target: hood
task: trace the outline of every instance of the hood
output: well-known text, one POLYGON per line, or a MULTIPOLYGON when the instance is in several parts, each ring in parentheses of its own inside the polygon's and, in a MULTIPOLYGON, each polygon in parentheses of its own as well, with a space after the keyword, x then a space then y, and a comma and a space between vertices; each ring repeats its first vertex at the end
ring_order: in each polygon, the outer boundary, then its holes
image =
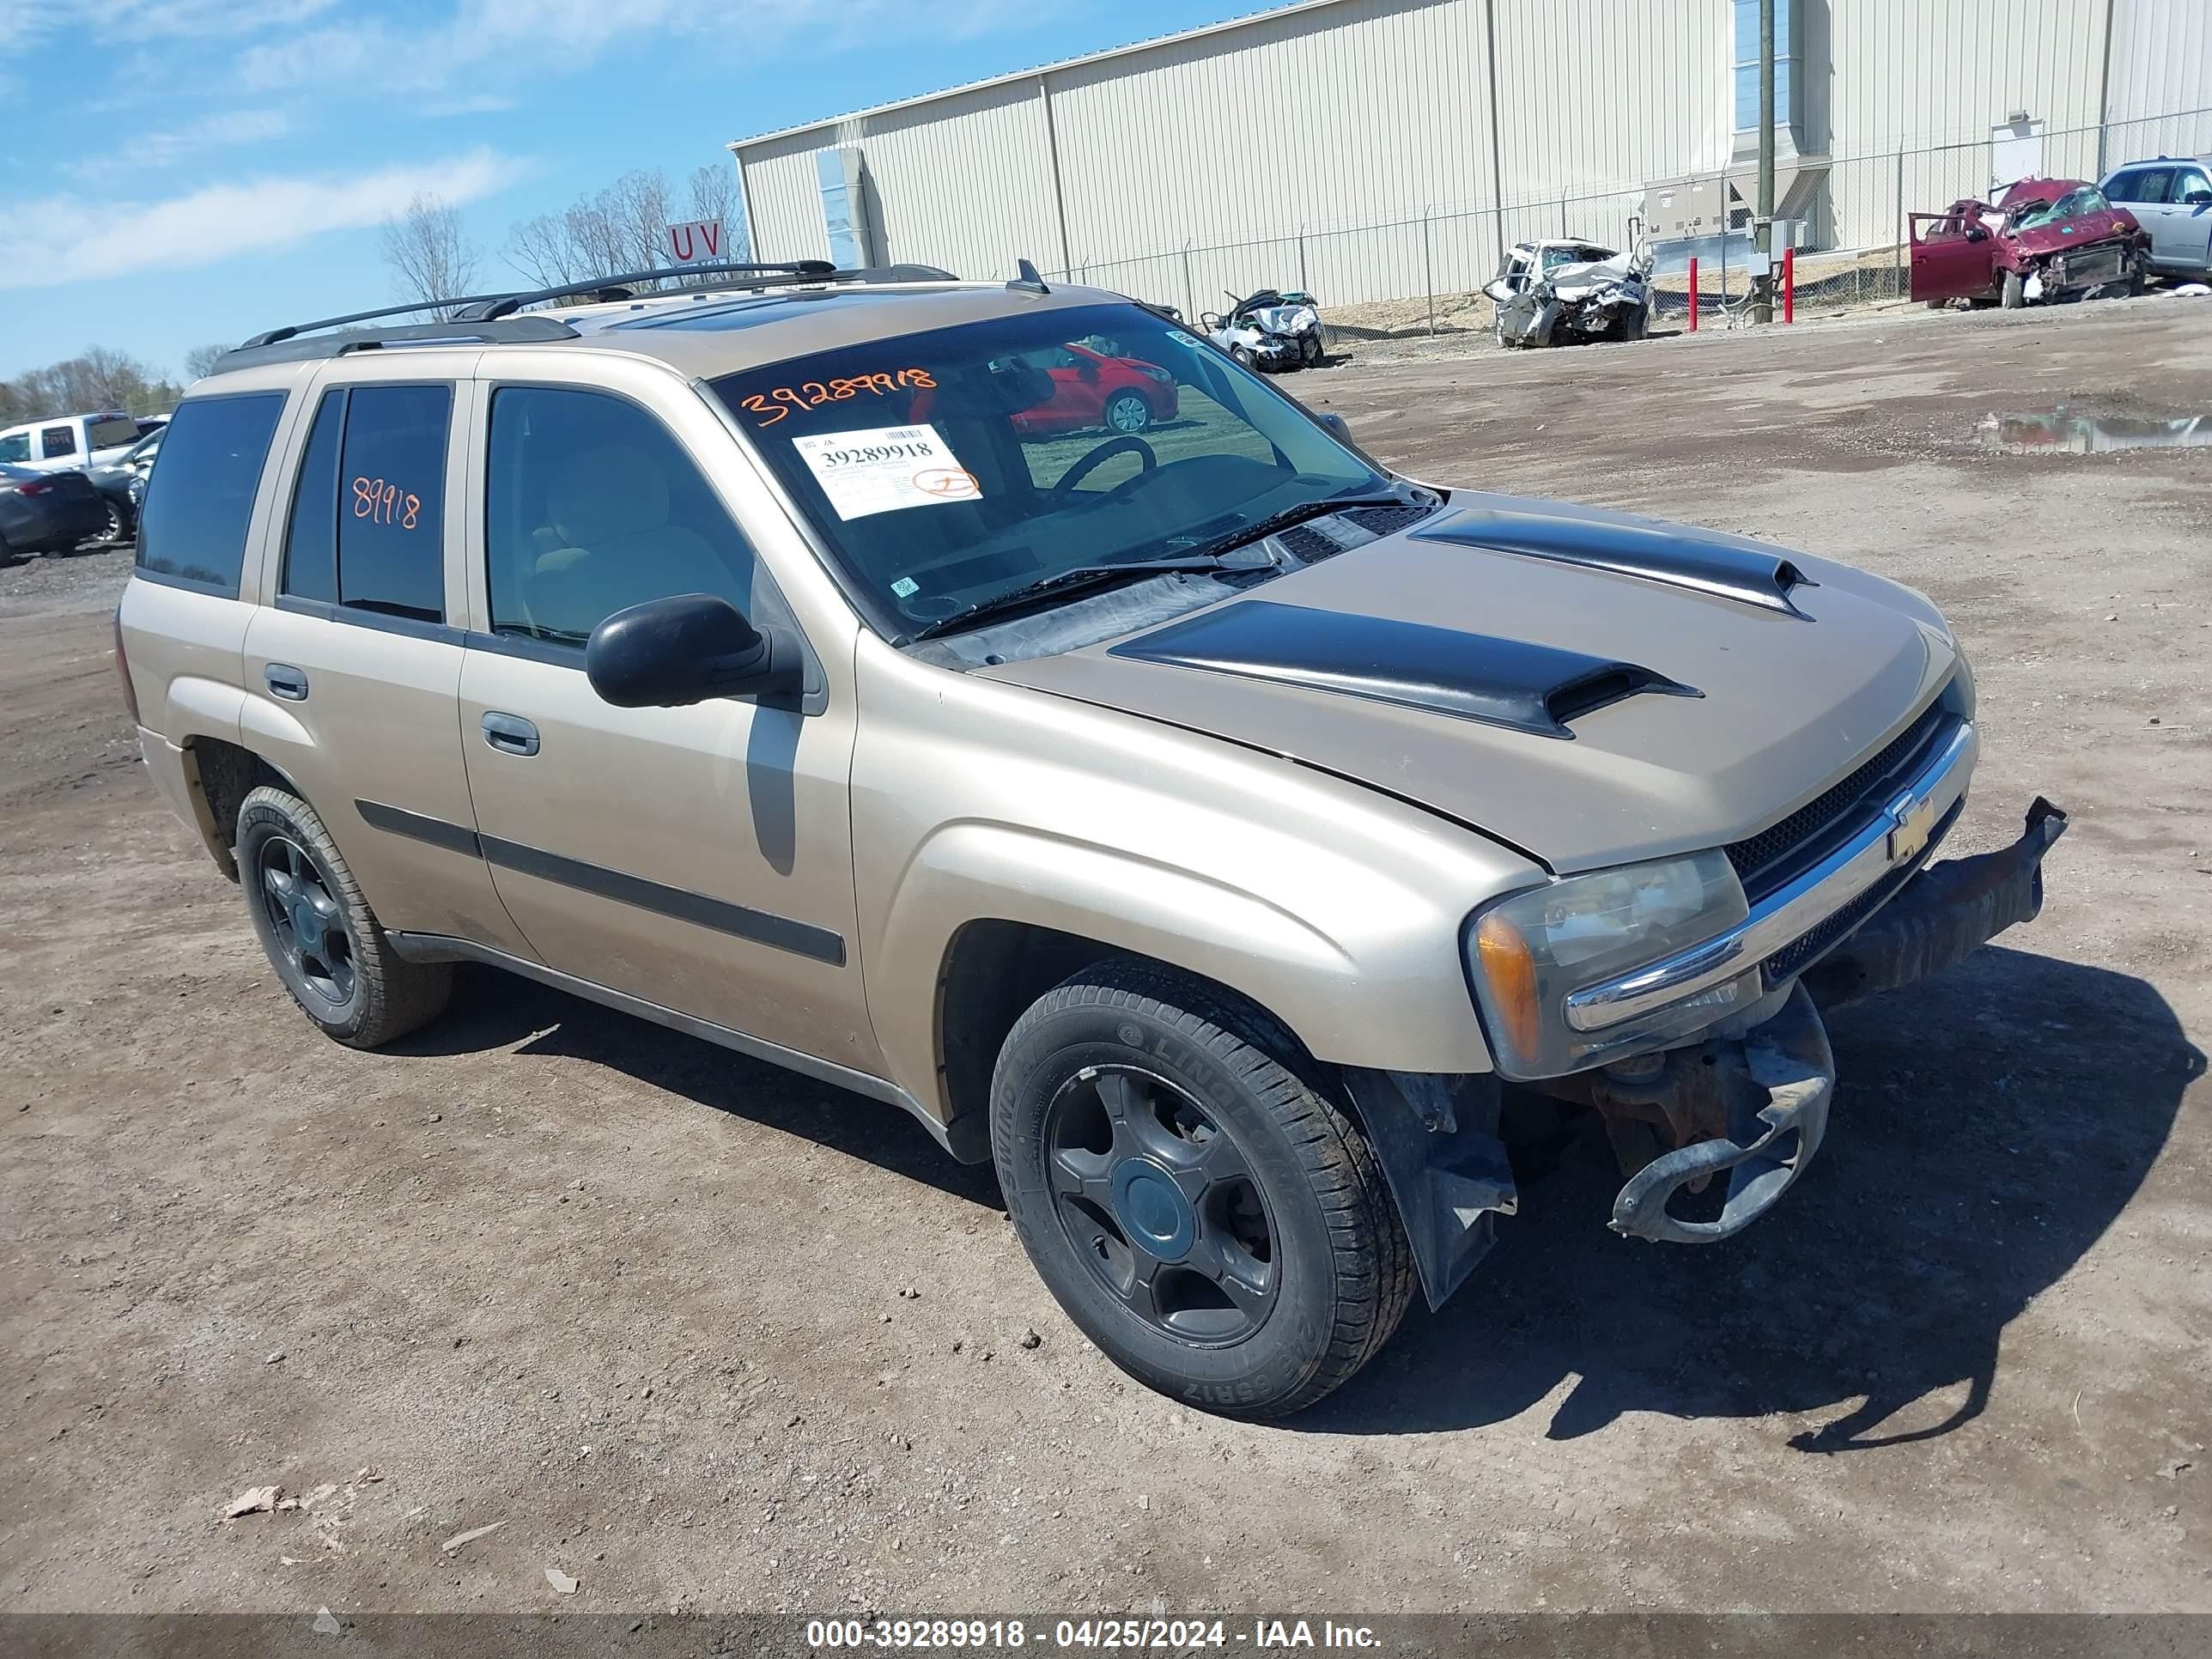
POLYGON ((1999 234, 2004 240, 2027 254, 2043 255, 2067 248, 2091 246, 2118 237, 2132 235, 2139 228, 2131 215, 2115 210, 2108 223, 2093 228, 2081 221, 2062 221, 2022 231, 2004 230, 1999 234))
POLYGON ((1957 651, 1934 609, 1909 589, 1753 541, 1550 501, 1457 491, 1449 507, 1403 531, 1142 634, 981 671, 989 677, 1125 711, 1286 757, 1413 802, 1495 836, 1562 873, 1738 841, 1796 810, 1904 729, 1952 674, 1957 651))

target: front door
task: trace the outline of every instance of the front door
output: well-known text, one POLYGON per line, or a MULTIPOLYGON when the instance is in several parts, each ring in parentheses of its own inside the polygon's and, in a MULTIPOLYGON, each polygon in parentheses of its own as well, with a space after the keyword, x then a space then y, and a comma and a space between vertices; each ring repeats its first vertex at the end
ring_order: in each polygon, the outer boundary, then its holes
POLYGON ((280 498, 288 501, 274 603, 255 608, 243 647, 248 702, 242 718, 257 747, 300 787, 340 847, 378 918, 387 928, 462 937, 516 952, 528 950, 505 913, 477 851, 457 720, 463 632, 451 623, 447 548, 462 542, 462 520, 448 507, 464 451, 455 404, 470 389, 450 382, 416 381, 335 386, 321 393, 304 451, 280 498))
POLYGON ((2212 273, 2212 176, 2202 167, 2185 166, 2178 173, 2164 216, 2164 237, 2155 251, 2160 264, 2179 273, 2200 277, 2212 273))
MULTIPOLYGON (((878 1063, 860 984, 849 823, 851 692, 832 701, 823 665, 809 658, 810 696, 778 708, 730 697, 678 708, 617 708, 596 696, 584 672, 584 643, 606 615, 652 599, 703 592, 729 599, 758 623, 791 624, 774 582, 695 454, 657 413, 621 395, 577 386, 486 383, 482 504, 484 632, 471 635, 460 680, 459 724, 482 845, 505 906, 544 962, 563 972, 748 1036, 866 1072, 878 1063)), ((712 434, 741 465, 733 441, 717 424, 712 434)))
POLYGON ((1977 206, 1961 203, 1943 215, 1910 215, 1911 244, 1910 254, 1910 297, 1915 301, 1933 302, 1985 295, 1992 286, 1992 242, 1977 206))

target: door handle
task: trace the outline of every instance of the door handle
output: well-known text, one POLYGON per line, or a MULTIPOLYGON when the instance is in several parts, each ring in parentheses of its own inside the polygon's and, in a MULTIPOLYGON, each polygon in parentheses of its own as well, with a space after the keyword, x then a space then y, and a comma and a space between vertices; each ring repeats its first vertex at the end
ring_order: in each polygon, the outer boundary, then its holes
POLYGON ((264 680, 270 692, 276 696, 289 701, 304 701, 308 697, 309 686, 307 676, 298 668, 284 664, 270 663, 264 667, 264 680))
POLYGON ((496 711, 485 713, 482 720, 482 727, 487 744, 501 752, 525 757, 534 756, 540 751, 539 732, 532 722, 518 716, 496 711))

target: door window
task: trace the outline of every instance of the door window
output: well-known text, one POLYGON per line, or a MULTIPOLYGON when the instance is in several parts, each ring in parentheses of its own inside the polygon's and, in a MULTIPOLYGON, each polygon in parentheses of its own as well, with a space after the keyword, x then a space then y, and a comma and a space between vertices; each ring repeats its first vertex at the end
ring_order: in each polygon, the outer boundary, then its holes
POLYGON ((356 386, 348 390, 338 456, 336 526, 337 603, 344 607, 433 623, 445 619, 442 511, 452 399, 449 386, 356 386))
POLYGON ((140 520, 137 565, 140 571, 208 585, 236 596, 253 502, 285 394, 271 392, 193 398, 180 405, 165 432, 164 449, 173 460, 152 471, 140 520))
POLYGON ((2212 201, 2212 181, 2203 171, 2199 169, 2187 169, 2179 174, 2170 199, 2178 204, 2201 205, 2212 201))
POLYGON ((77 448, 75 429, 66 424, 45 428, 40 434, 45 459, 52 459, 76 454, 77 448))
POLYGON ((337 602, 337 465, 347 394, 342 388, 326 391, 319 404, 300 469, 288 529, 279 591, 282 594, 331 604, 337 602))
POLYGON ((754 551, 686 452, 657 418, 621 398, 593 392, 513 386, 495 392, 490 408, 486 524, 490 623, 495 633, 579 647, 607 615, 652 599, 698 592, 722 597, 749 614, 753 608, 754 551))
POLYGON ((30 434, 27 433, 16 433, 0 439, 0 464, 21 463, 31 460, 30 446, 30 434))
POLYGON ((2172 167, 2138 169, 2121 175, 2116 181, 2111 198, 2118 201, 2145 204, 2156 204, 2166 202, 2173 175, 2172 167))

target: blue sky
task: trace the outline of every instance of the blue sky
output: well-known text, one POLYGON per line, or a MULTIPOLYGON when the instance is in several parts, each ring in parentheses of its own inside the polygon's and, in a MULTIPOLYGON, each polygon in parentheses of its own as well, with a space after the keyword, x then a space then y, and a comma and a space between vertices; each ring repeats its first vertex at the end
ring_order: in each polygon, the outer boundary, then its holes
POLYGON ((103 344, 179 374, 185 350, 285 322, 385 304, 397 297, 377 252, 377 226, 420 190, 457 203, 486 255, 480 286, 521 281, 496 255, 514 222, 562 207, 633 167, 664 167, 676 187, 700 164, 732 165, 724 145, 735 137, 1207 22, 1254 6, 1178 0, 0 0, 0 376, 103 344))

